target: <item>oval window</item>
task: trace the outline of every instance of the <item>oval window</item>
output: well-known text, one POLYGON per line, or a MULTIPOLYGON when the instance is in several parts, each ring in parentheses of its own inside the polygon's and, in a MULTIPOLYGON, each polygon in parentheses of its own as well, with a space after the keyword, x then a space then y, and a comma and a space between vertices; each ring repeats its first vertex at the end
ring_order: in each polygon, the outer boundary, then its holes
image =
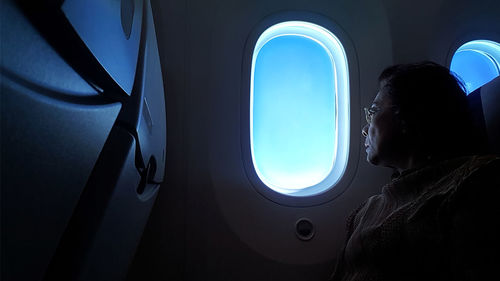
POLYGON ((500 44, 496 42, 487 40, 473 40, 459 47, 453 56, 450 67, 450 70, 454 72, 465 84, 467 95, 500 75, 500 44))
POLYGON ((250 92, 250 141, 253 166, 259 178, 266 186, 279 193, 296 196, 308 196, 320 193, 329 189, 341 178, 347 163, 349 127, 349 88, 347 59, 343 46, 333 34, 324 28, 315 24, 299 21, 289 21, 274 25, 264 31, 257 41, 253 54, 250 92))

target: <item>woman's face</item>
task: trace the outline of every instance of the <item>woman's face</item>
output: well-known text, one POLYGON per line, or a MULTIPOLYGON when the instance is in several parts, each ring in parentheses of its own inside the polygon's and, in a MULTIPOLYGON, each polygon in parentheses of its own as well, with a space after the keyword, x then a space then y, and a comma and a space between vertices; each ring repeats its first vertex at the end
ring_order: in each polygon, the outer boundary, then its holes
POLYGON ((379 165, 396 168, 403 168, 409 157, 409 150, 408 143, 405 139, 398 113, 398 108, 393 102, 391 97, 387 92, 387 88, 384 87, 386 83, 381 83, 381 87, 369 110, 371 117, 371 121, 363 127, 362 132, 365 137, 365 144, 367 155, 367 161, 375 165, 379 165))

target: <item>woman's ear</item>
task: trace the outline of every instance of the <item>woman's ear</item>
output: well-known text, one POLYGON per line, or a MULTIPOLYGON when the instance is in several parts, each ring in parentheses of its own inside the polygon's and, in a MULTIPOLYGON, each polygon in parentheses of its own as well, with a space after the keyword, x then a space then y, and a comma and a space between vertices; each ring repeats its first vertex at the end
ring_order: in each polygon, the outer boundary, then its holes
POLYGON ((401 133, 403 134, 407 134, 407 126, 405 121, 403 120, 401 120, 401 133))
POLYGON ((400 110, 399 106, 393 106, 393 110, 394 114, 399 116, 400 114, 400 110))
POLYGON ((407 132, 407 124, 405 120, 401 118, 400 112, 400 108, 396 106, 394 106, 393 111, 394 116, 398 119, 401 127, 401 132, 404 134, 408 133, 407 132))

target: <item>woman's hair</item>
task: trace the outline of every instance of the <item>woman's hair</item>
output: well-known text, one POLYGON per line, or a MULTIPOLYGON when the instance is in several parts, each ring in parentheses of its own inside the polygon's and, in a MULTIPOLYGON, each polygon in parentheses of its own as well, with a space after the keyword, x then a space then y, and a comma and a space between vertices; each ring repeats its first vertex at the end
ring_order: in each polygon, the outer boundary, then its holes
POLYGON ((395 65, 387 68, 381 73, 379 80, 395 105, 399 108, 399 118, 410 137, 411 143, 421 156, 437 160, 454 156, 465 155, 473 153, 477 142, 473 139, 475 130, 466 95, 463 85, 447 68, 432 62, 427 61, 419 63, 395 65))

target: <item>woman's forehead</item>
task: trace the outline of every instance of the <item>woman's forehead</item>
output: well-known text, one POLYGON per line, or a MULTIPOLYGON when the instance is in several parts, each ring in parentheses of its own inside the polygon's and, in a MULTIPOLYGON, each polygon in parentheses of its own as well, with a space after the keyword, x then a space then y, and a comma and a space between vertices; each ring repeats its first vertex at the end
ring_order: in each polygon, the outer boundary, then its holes
POLYGON ((380 105, 392 104, 392 99, 388 93, 387 92, 385 88, 381 88, 377 94, 373 102, 373 105, 382 106, 380 105))

